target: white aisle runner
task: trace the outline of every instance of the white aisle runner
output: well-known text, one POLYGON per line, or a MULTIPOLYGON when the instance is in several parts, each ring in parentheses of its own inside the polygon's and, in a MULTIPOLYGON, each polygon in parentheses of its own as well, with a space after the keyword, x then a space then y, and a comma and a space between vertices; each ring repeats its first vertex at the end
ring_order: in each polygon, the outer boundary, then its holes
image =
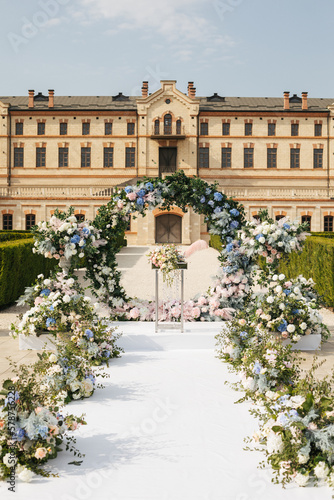
MULTIPOLYGON (((67 409, 76 414, 85 413, 88 424, 77 433, 77 448, 87 455, 80 467, 67 464, 74 458, 66 451, 51 463, 54 472, 59 472, 61 478, 51 479, 38 478, 28 484, 18 482, 16 495, 8 492, 3 484, 0 489, 0 500, 14 499, 55 500, 282 500, 331 500, 330 488, 301 488, 289 486, 285 491, 278 485, 271 484, 269 472, 256 469, 262 455, 243 451, 243 438, 256 430, 256 421, 248 414, 248 404, 234 405, 239 395, 223 383, 233 379, 225 365, 214 357, 214 333, 189 332, 180 340, 180 334, 173 333, 153 335, 143 333, 153 325, 147 325, 134 336, 125 336, 122 342, 129 349, 120 359, 112 360, 109 370, 110 378, 105 381, 106 389, 97 391, 89 400, 71 403, 67 409)), ((135 330, 133 324, 127 324, 126 331, 135 330)))

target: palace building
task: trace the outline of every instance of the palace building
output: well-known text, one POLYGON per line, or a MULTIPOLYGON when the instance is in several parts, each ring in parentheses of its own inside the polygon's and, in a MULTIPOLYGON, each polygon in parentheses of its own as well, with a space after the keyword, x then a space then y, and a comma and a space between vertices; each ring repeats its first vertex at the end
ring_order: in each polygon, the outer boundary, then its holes
MULTIPOLYGON (((179 91, 174 80, 162 80, 160 89, 150 95, 147 81, 143 83, 141 96, 126 96, 121 93, 115 96, 58 96, 50 89, 47 96, 30 89, 27 96, 0 97, 0 229, 28 229, 38 221, 48 219, 57 207, 64 210, 73 204, 78 219, 93 219, 101 205, 107 203, 115 187, 135 183, 144 176, 154 177, 167 175, 181 168, 189 177, 197 175, 209 182, 217 181, 222 191, 244 205, 249 219, 262 208, 268 208, 271 216, 276 219, 286 215, 309 222, 312 231, 333 231, 334 205, 334 99, 308 98, 307 92, 302 92, 301 97, 286 92, 279 98, 226 97, 216 93, 207 97, 197 97, 193 82, 189 82, 186 93, 179 91)), ((209 239, 204 219, 190 209, 186 214, 177 207, 167 213, 156 210, 130 222, 127 237, 129 244, 150 244, 168 242, 188 244, 200 238, 209 239)))

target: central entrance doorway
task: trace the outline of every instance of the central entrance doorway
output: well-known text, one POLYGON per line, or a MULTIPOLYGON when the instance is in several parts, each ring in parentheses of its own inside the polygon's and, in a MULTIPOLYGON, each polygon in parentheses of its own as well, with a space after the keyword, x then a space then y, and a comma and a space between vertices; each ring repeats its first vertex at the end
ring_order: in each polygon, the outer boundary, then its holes
POLYGON ((160 176, 164 173, 173 173, 176 171, 177 149, 176 147, 160 147, 159 150, 159 176, 160 176))
POLYGON ((177 244, 182 243, 182 217, 172 214, 164 214, 156 217, 156 243, 166 243, 177 244))

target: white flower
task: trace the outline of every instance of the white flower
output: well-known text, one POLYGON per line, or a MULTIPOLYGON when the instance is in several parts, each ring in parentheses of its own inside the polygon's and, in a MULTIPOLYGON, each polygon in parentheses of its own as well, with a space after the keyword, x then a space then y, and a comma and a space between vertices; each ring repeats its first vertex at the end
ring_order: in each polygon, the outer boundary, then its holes
POLYGON ((291 241, 290 242, 290 247, 293 248, 297 245, 296 244, 294 240, 293 240, 291 241))
POLYGON ((282 287, 279 285, 275 287, 275 291, 278 293, 282 292, 282 287))
POLYGON ((18 477, 21 481, 26 482, 30 482, 34 475, 34 473, 30 470, 26 468, 24 468, 18 475, 18 477))
POLYGON ((9 468, 13 467, 17 463, 17 459, 15 455, 12 453, 7 453, 3 458, 3 463, 9 468))
POLYGON ((69 295, 65 294, 63 298, 63 302, 65 303, 69 303, 71 301, 71 297, 69 295))
POLYGON ((279 309, 284 310, 285 310, 285 304, 284 303, 280 303, 279 305, 279 309))
POLYGON ((293 291, 294 291, 294 293, 298 295, 299 293, 300 295, 300 289, 297 287, 295 287, 293 291))
POLYGON ((254 246, 255 242, 255 240, 254 239, 250 239, 248 243, 250 246, 254 246))
POLYGON ((290 406, 293 408, 299 408, 305 401, 305 397, 299 395, 297 396, 293 396, 290 398, 289 405, 290 406))
POLYGON ((280 274, 278 277, 278 278, 280 281, 285 280, 285 275, 284 274, 280 274))
POLYGON ((258 241, 262 244, 266 243, 265 242, 265 238, 264 237, 260 237, 258 241))
POLYGON ((82 238, 79 242, 79 247, 81 247, 85 245, 85 240, 83 239, 82 238))
MULTIPOLYGON (((48 286, 51 285, 51 280, 50 279, 46 279, 43 281, 44 285, 48 286)), ((42 274, 41 276, 43 276, 42 274)))
POLYGON ((70 286, 72 286, 74 284, 75 280, 72 278, 71 278, 67 280, 67 284, 70 286))
POLYGON ((324 479, 328 476, 329 470, 329 469, 327 465, 324 461, 320 461, 314 469, 314 473, 318 479, 324 479))
POLYGON ((306 330, 307 328, 307 324, 304 322, 300 324, 300 328, 303 330, 306 330))
POLYGON ((293 333, 295 330, 295 326, 293 324, 289 324, 287 327, 287 331, 290 333, 293 333))
POLYGON ((44 275, 42 274, 40 274, 36 277, 39 279, 45 278, 44 277, 44 275))
POLYGON ((89 303, 90 301, 91 303, 91 298, 87 296, 85 296, 84 299, 84 301, 89 303))
POLYGON ((308 462, 309 458, 309 456, 307 455, 302 454, 298 453, 297 459, 298 457, 298 463, 300 464, 304 464, 308 462))
POLYGON ((308 474, 305 475, 300 473, 296 473, 295 477, 294 478, 295 481, 298 486, 302 487, 306 486, 308 482, 309 476, 308 474))
POLYGON ((54 362, 54 364, 57 360, 57 356, 55 354, 51 354, 49 357, 49 361, 52 362, 54 362))
POLYGON ((282 452, 284 448, 284 444, 281 435, 271 431, 267 438, 267 449, 270 455, 271 454, 276 453, 280 453, 282 452))
POLYGON ((88 378, 82 382, 82 388, 83 386, 85 396, 89 396, 93 392, 94 388, 93 382, 88 378))
POLYGON ((79 258, 83 258, 84 257, 84 253, 82 252, 80 253, 79 254, 79 258))
POLYGON ((277 281, 278 279, 278 275, 276 274, 274 275, 273 275, 272 279, 273 281, 277 281))
POLYGON ((279 394, 273 391, 270 391, 270 390, 266 392, 265 395, 267 399, 274 400, 278 399, 279 395, 279 394))
POLYGON ((268 297, 267 297, 266 301, 267 303, 272 304, 274 301, 274 297, 270 296, 268 297))

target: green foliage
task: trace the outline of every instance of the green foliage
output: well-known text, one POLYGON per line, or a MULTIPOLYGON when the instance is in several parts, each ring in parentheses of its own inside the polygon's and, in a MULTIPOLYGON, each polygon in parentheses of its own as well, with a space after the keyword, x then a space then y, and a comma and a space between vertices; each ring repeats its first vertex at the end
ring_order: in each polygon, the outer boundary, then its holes
POLYGON ((311 232, 311 235, 314 236, 322 237, 327 238, 334 238, 334 232, 311 232))
POLYGON ((334 240, 329 238, 312 236, 307 238, 302 252, 294 252, 283 258, 280 263, 279 271, 284 274, 289 278, 294 278, 301 274, 306 278, 312 278, 315 282, 315 287, 320 296, 323 303, 327 306, 334 307, 334 240))
POLYGON ((32 254, 33 242, 31 238, 15 241, 11 241, 0 243, 0 308, 15 302, 24 291, 26 287, 30 286, 35 280, 38 275, 42 273, 47 277, 56 264, 55 260, 45 259, 42 255, 32 254))
POLYGON ((2 242, 11 240, 26 239, 34 237, 30 231, 7 231, 1 230, 0 233, 0 242, 2 242))
POLYGON ((221 252, 223 247, 221 239, 219 235, 212 235, 214 234, 210 235, 210 239, 209 246, 216 249, 220 252, 221 252))

